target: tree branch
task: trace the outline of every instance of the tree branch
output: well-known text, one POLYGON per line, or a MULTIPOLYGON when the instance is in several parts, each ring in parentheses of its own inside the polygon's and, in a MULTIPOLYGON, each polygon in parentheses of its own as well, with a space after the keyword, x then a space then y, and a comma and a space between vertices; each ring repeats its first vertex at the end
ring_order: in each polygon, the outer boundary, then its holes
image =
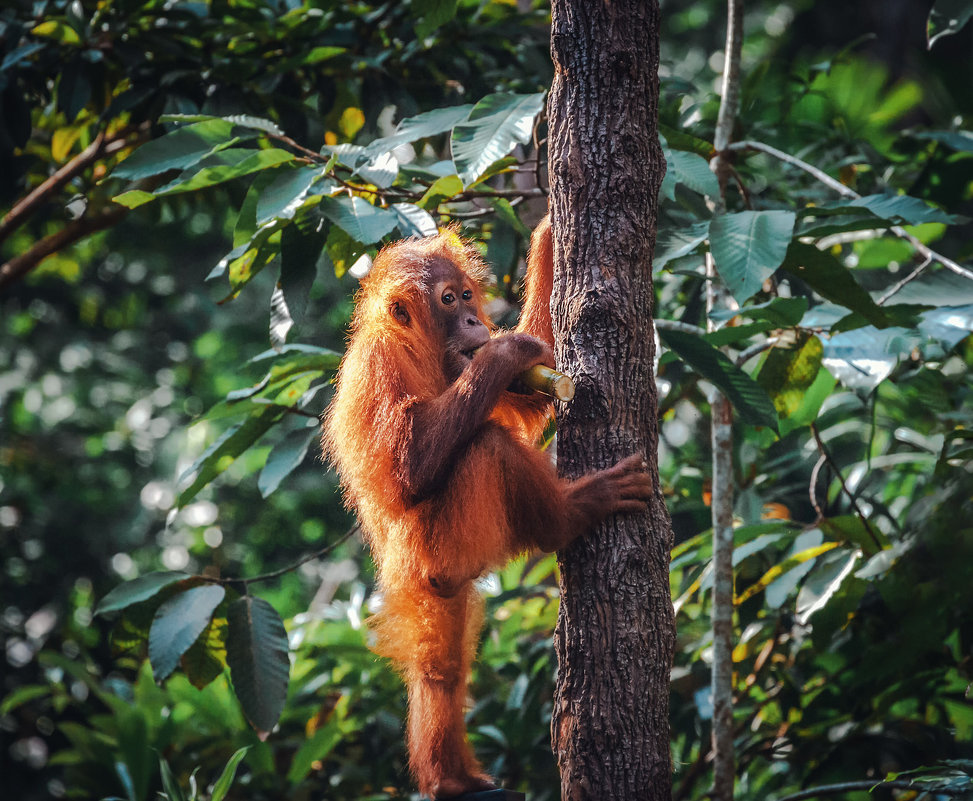
POLYGON ((308 562, 326 556, 349 539, 360 529, 360 523, 355 522, 341 537, 318 550, 299 559, 291 564, 277 570, 249 578, 222 578, 206 576, 202 576, 207 582, 221 585, 258 583, 274 579, 294 570, 308 562))
POLYGON ((800 791, 780 798, 775 801, 802 801, 806 799, 829 795, 865 790, 869 791, 875 788, 884 788, 910 790, 924 794, 945 795, 955 797, 961 796, 969 792, 969 788, 954 788, 943 784, 927 785, 923 783, 906 780, 862 780, 821 786, 800 791))
POLYGON ((128 144, 129 131, 125 130, 109 139, 103 131, 99 133, 91 144, 55 172, 17 203, 0 222, 0 242, 2 242, 57 191, 103 156, 115 152, 128 144))
POLYGON ((0 292, 23 277, 41 263, 46 258, 86 236, 114 225, 128 213, 128 209, 121 206, 117 206, 93 215, 87 214, 76 220, 69 222, 64 228, 38 241, 25 252, 0 265, 0 292))

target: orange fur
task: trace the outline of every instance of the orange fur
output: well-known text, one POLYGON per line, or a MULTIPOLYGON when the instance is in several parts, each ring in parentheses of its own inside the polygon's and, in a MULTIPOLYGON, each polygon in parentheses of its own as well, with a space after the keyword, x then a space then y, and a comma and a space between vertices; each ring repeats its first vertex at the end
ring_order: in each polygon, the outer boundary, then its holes
POLYGON ((498 333, 476 352, 457 380, 449 382, 444 371, 444 341, 431 286, 436 269, 459 270, 465 281, 472 280, 476 315, 485 322, 480 284, 486 270, 476 251, 449 229, 435 237, 391 244, 378 255, 357 296, 349 343, 325 426, 324 446, 339 473, 347 504, 357 512, 374 557, 384 597, 382 609, 369 620, 377 639, 375 651, 392 659, 408 685, 410 766, 422 791, 435 797, 491 787, 465 739, 463 712, 467 684, 482 618, 482 605, 472 581, 527 549, 559 549, 611 512, 643 509, 647 478, 630 461, 572 482, 558 479, 548 456, 533 447, 553 409, 547 398, 508 391, 517 374, 536 363, 552 360, 549 300, 552 281, 550 230, 545 220, 533 237, 521 326, 515 333, 498 333))

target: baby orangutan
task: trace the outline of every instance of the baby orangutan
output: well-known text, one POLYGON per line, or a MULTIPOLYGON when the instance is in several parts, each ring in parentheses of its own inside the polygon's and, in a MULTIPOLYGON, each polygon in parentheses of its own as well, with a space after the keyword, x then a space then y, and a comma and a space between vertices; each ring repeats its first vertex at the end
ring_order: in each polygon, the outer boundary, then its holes
POLYGON ((449 229, 435 237, 402 241, 382 249, 361 286, 335 396, 326 421, 324 445, 338 471, 347 504, 357 512, 375 560, 385 602, 370 623, 377 636, 376 652, 393 659, 408 686, 410 767, 422 792, 436 799, 494 787, 465 742, 464 698, 482 619, 482 603, 473 581, 528 549, 559 550, 613 513, 644 511, 652 485, 641 456, 632 456, 607 469, 571 481, 558 478, 550 457, 535 446, 552 411, 549 397, 525 392, 516 377, 537 364, 554 366, 549 303, 553 277, 551 234, 546 218, 533 235, 521 325, 513 332, 492 332, 483 308, 481 281, 487 270, 475 250, 449 229))

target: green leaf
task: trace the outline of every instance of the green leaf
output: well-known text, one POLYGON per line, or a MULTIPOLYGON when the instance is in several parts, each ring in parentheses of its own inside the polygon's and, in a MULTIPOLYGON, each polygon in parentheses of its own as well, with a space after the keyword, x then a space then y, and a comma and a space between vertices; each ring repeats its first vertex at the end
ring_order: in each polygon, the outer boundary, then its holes
POLYGON ((297 784, 307 777, 313 769, 314 763, 325 759, 344 736, 341 725, 341 718, 333 712, 332 716, 307 739, 303 742, 292 760, 286 779, 293 785, 297 784))
POLYGON ((814 380, 805 392, 797 408, 791 412, 787 418, 781 421, 780 428, 781 436, 785 436, 792 431, 815 421, 824 402, 831 394, 837 382, 827 369, 819 370, 814 380))
POLYGON ((946 224, 960 222, 962 218, 948 214, 928 204, 920 199, 906 195, 874 194, 844 202, 845 207, 863 207, 880 219, 902 224, 918 225, 918 224, 934 222, 946 224))
POLYGON ((669 262, 694 252, 709 236, 709 222, 701 222, 690 225, 686 228, 669 229, 661 232, 658 237, 653 262, 653 270, 662 269, 669 262))
POLYGON ((186 801, 186 797, 174 776, 167 762, 163 757, 159 759, 161 779, 164 791, 169 801, 186 801))
POLYGON ((275 218, 292 219, 307 197, 310 187, 323 175, 321 167, 302 165, 292 169, 282 168, 260 192, 256 203, 255 218, 258 227, 275 218))
POLYGON ((277 489, 283 479, 299 466, 303 462, 311 443, 317 441, 319 434, 318 430, 316 426, 307 429, 303 429, 291 432, 272 449, 258 479, 258 487, 263 497, 267 497, 277 489))
POLYGON ((466 122, 459 123, 453 130, 451 137, 451 151, 456 170, 465 186, 473 183, 491 164, 509 153, 516 143, 525 144, 531 140, 534 119, 543 108, 545 93, 523 95, 504 93, 495 93, 485 97, 475 105, 466 122))
POLYGON ((663 151, 667 164, 667 168, 664 184, 664 194, 671 200, 675 199, 674 188, 676 184, 682 184, 697 193, 714 197, 719 196, 719 183, 707 160, 696 153, 670 149, 665 138, 660 135, 663 145, 663 151))
POLYGON ((447 107, 436 109, 402 120, 398 125, 395 132, 389 136, 374 140, 365 149, 365 154, 370 157, 389 151, 402 144, 410 143, 449 131, 455 126, 468 118, 473 106, 469 104, 447 107))
POLYGON ((226 666, 226 651, 225 644, 227 623, 225 617, 214 617, 197 639, 181 658, 180 663, 187 678, 194 687, 201 689, 220 676, 226 666))
MULTIPOLYGON (((954 131, 915 131, 910 134, 913 138, 937 141, 958 152, 973 152, 973 132, 965 130, 958 130, 954 131)), ((973 12, 973 3, 969 7, 973 12)))
POLYGON ((398 217, 388 210, 379 208, 356 196, 357 197, 323 198, 320 209, 324 216, 343 230, 354 240, 363 244, 370 244, 378 242, 398 225, 398 217))
POLYGON ((838 547, 838 543, 832 542, 826 542, 819 545, 804 549, 793 555, 769 569, 760 579, 749 587, 735 599, 735 604, 740 605, 757 593, 763 590, 785 574, 824 553, 838 547))
POLYGON ((823 348, 818 336, 804 335, 803 341, 793 348, 776 347, 771 349, 761 367, 756 379, 768 392, 781 419, 787 419, 800 408, 805 394, 816 378, 821 367, 823 348))
POLYGON ((220 776, 215 783, 210 797, 210 801, 223 801, 233 782, 239 765, 242 761, 250 747, 244 746, 236 751, 229 759, 220 776))
POLYGON ((701 375, 715 385, 729 400, 744 421, 753 425, 766 426, 777 431, 777 417, 773 404, 763 388, 748 375, 732 363, 727 356, 705 341, 702 337, 680 331, 658 329, 659 336, 666 345, 701 375))
POLYGON ((227 659, 235 692, 241 703, 244 714, 261 739, 265 739, 276 724, 286 700, 289 674, 288 641, 282 621, 271 605, 262 599, 246 595, 230 604, 228 610, 227 659))
POLYGON ((194 191, 213 186, 241 177, 272 168, 294 160, 295 156, 289 152, 281 149, 270 148, 266 149, 247 151, 244 157, 234 162, 204 167, 187 178, 180 178, 176 180, 154 193, 158 197, 194 191))
POLYGON ((397 226, 401 234, 405 237, 418 236, 418 237, 435 236, 438 230, 435 220, 428 212, 416 205, 409 203, 398 203, 389 207, 397 216, 397 226))
POLYGON ((112 198, 113 202, 117 203, 129 209, 133 209, 152 201, 155 199, 155 195, 149 192, 138 190, 130 190, 112 198))
POLYGON ((764 281, 772 275, 784 260, 790 243, 796 217, 793 212, 781 210, 767 211, 747 211, 717 216, 709 223, 709 235, 715 266, 730 292, 739 304, 743 303, 760 289, 764 281))
POLYGON ((435 210, 441 203, 448 200, 463 191, 463 183, 457 175, 447 175, 439 178, 432 183, 423 196, 417 203, 420 208, 425 209, 435 210))
POLYGON ((74 28, 62 21, 58 20, 49 20, 36 25, 31 31, 32 35, 51 39, 65 45, 80 45, 82 40, 79 34, 74 28))
POLYGON ((870 557, 889 546, 889 542, 879 529, 866 527, 861 518, 855 515, 844 515, 825 519, 819 522, 819 527, 830 539, 860 548, 866 557, 870 557))
POLYGON ((421 39, 427 37, 442 25, 454 18, 456 12, 457 0, 413 0, 412 5, 413 13, 417 19, 415 26, 416 35, 421 39))
POLYGON ((151 572, 116 587, 107 594, 98 605, 95 611, 96 615, 117 611, 150 598, 167 586, 190 577, 187 573, 177 572, 151 572))
POLYGON ((861 314, 864 318, 877 327, 881 328, 888 325, 887 317, 884 311, 858 283, 854 278, 850 270, 829 254, 824 252, 813 246, 794 241, 788 249, 783 268, 792 275, 805 281, 810 287, 827 300, 861 314))
POLYGON ((176 501, 176 508, 181 508, 196 496, 200 490, 228 468, 241 454, 262 437, 277 420, 285 413, 281 410, 273 407, 266 407, 226 431, 180 476, 179 484, 191 479, 190 483, 179 494, 176 501))
POLYGON ((798 325, 808 309, 809 303, 805 297, 796 297, 786 298, 778 297, 764 303, 743 306, 737 309, 726 309, 716 310, 710 313, 709 317, 716 321, 728 320, 738 316, 758 320, 764 320, 771 323, 780 328, 789 328, 798 325))
POLYGON ((156 680, 161 681, 171 674, 178 664, 181 657, 193 644, 209 624, 213 612, 225 596, 225 589, 215 583, 191 588, 174 596, 161 605, 155 614, 149 636, 149 657, 156 680))
POLYGON ((931 8, 927 23, 927 45, 930 49, 937 40, 944 36, 954 34, 961 30, 973 15, 973 5, 967 0, 936 0, 931 8))
POLYGON ((813 614, 823 608, 839 589, 841 585, 852 572, 859 558, 858 553, 836 552, 827 556, 813 569, 804 582, 797 596, 795 607, 797 619, 801 625, 806 625, 813 614))
POLYGON ((137 180, 176 169, 184 170, 200 162, 207 156, 240 140, 231 138, 233 125, 221 119, 211 119, 187 125, 144 144, 111 171, 114 177, 137 180))

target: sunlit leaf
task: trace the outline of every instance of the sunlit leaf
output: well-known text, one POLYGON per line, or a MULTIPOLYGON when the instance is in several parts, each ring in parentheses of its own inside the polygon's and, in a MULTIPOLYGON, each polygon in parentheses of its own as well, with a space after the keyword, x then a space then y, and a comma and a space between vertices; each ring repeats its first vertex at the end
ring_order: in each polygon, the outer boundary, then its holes
POLYGON ((973 15, 973 5, 966 0, 935 0, 928 17, 927 26, 927 46, 931 49, 934 43, 944 36, 954 34, 963 28, 973 15))
POLYGON ((774 347, 770 350, 757 375, 757 380, 768 392, 781 419, 786 419, 799 408, 806 392, 816 378, 821 366, 823 348, 819 338, 812 335, 805 335, 795 348, 774 347))
POLYGON ((233 782, 239 765, 245 756, 250 747, 245 746, 235 751, 226 764, 220 776, 214 784, 210 798, 210 801, 223 801, 233 782))
POLYGON ((543 108, 545 93, 523 95, 497 93, 486 96, 475 105, 467 120, 457 125, 453 130, 451 138, 451 151, 456 170, 464 185, 472 184, 491 164, 509 153, 515 144, 527 144, 532 136, 534 119, 543 108))
POLYGON ((303 462, 309 448, 319 437, 318 427, 312 427, 291 432, 272 449, 258 479, 258 487, 263 497, 267 497, 277 489, 282 481, 303 462))

